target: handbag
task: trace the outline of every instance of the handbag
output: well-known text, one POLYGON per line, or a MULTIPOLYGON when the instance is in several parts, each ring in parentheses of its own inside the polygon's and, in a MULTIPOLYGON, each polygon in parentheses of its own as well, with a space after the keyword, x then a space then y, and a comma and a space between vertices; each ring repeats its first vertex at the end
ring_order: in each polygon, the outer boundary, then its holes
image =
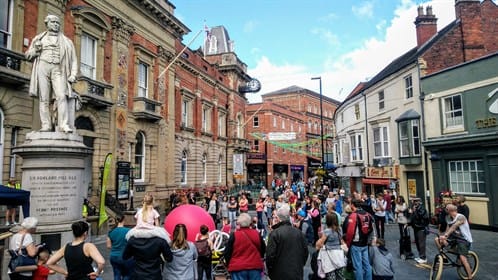
POLYGON ((325 244, 320 250, 318 256, 319 263, 319 267, 318 271, 326 274, 335 270, 341 268, 345 267, 347 263, 347 259, 345 255, 345 252, 342 246, 341 242, 339 237, 339 242, 341 246, 341 249, 337 249, 329 250, 327 249, 325 244))
MULTIPOLYGON (((27 254, 26 248, 22 247, 23 242, 24 240, 25 234, 23 234, 20 244, 21 246, 16 250, 9 249, 8 251, 11 257, 8 266, 11 272, 16 272, 16 268, 17 269, 24 266, 36 266, 36 263, 35 258, 31 257, 27 254)), ((36 268, 32 269, 36 271, 36 268)))

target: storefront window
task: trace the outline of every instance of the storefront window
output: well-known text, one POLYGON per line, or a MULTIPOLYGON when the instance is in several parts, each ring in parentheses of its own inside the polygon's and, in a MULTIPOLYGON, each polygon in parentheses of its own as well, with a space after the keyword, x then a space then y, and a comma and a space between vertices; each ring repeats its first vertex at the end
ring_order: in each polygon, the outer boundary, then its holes
POLYGON ((460 161, 449 161, 448 165, 449 175, 449 179, 450 187, 453 192, 460 193, 476 194, 480 194, 484 193, 485 180, 484 177, 483 163, 482 160, 462 160, 460 161))

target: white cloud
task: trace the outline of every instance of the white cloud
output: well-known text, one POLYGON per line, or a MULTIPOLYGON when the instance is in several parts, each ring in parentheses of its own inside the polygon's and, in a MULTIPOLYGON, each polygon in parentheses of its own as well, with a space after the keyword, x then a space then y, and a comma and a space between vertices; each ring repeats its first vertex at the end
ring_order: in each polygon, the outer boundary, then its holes
MULTIPOLYGON (((362 46, 339 56, 329 56, 324 63, 322 73, 310 73, 310 69, 303 65, 278 65, 273 63, 266 57, 261 57, 255 68, 249 70, 250 75, 259 79, 262 83, 262 93, 266 93, 293 85, 296 85, 318 91, 318 83, 309 79, 314 76, 322 76, 324 94, 330 97, 343 100, 358 83, 367 79, 371 78, 396 58, 416 46, 416 34, 413 22, 417 14, 418 1, 412 0, 402 0, 394 13, 394 17, 385 24, 385 36, 379 40, 372 36, 364 40, 362 46)), ((431 5, 438 20, 438 29, 442 28, 455 18, 453 6, 455 2, 444 0, 434 0, 421 3, 425 6, 431 5)), ((254 96, 247 96, 251 100, 259 100, 254 96)))
POLYGON ((278 65, 272 63, 268 57, 262 56, 258 61, 256 67, 248 71, 251 76, 259 79, 262 85, 261 93, 251 94, 247 94, 248 99, 252 103, 261 101, 260 94, 270 92, 294 85, 309 88, 317 82, 309 79, 313 76, 309 73, 309 69, 303 65, 292 65, 288 64, 278 65))
POLYGON ((338 45, 339 43, 339 39, 337 35, 331 32, 331 31, 324 28, 315 28, 311 30, 311 32, 312 34, 317 35, 328 44, 332 46, 338 45))
POLYGON ((369 1, 364 1, 358 5, 354 5, 352 6, 352 10, 353 14, 359 18, 363 18, 365 17, 372 18, 373 16, 373 9, 374 7, 373 2, 369 1))
POLYGON ((249 20, 244 24, 243 31, 246 33, 250 33, 254 31, 255 29, 259 24, 258 22, 253 20, 249 20))

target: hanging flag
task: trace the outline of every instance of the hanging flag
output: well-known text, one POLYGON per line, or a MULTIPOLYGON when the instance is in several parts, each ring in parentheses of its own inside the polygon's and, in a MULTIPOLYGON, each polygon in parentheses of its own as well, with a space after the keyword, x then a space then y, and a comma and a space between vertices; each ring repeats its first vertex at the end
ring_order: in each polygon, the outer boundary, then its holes
POLYGON ((105 209, 105 204, 106 192, 108 185, 110 173, 112 158, 112 153, 108 153, 105 159, 103 172, 102 177, 101 194, 100 199, 99 214, 99 218, 98 227, 100 227, 108 218, 108 216, 105 209))
POLYGON ((206 33, 206 39, 207 39, 209 40, 211 36, 211 32, 209 28, 205 22, 204 24, 204 29, 206 33))

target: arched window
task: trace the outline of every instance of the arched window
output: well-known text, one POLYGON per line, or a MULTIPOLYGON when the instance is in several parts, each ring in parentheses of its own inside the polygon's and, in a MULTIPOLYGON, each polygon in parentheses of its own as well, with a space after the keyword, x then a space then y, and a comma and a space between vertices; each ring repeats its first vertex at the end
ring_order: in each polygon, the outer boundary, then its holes
POLYGON ((203 178, 202 183, 206 184, 207 182, 207 154, 203 154, 202 157, 202 161, 203 178))
POLYGON ((143 132, 139 132, 136 134, 135 155, 135 179, 138 181, 144 181, 145 179, 145 136, 143 132))
POLYGON ((94 137, 88 136, 86 132, 80 131, 83 130, 94 132, 94 127, 92 122, 90 118, 83 116, 79 116, 75 121, 75 125, 76 129, 80 130, 79 134, 83 136, 83 140, 84 144, 88 147, 93 148, 94 144, 94 137))
POLYGON ((181 167, 180 174, 181 172, 181 177, 180 181, 182 185, 187 184, 187 160, 188 158, 187 151, 184 150, 182 153, 181 162, 181 167))

